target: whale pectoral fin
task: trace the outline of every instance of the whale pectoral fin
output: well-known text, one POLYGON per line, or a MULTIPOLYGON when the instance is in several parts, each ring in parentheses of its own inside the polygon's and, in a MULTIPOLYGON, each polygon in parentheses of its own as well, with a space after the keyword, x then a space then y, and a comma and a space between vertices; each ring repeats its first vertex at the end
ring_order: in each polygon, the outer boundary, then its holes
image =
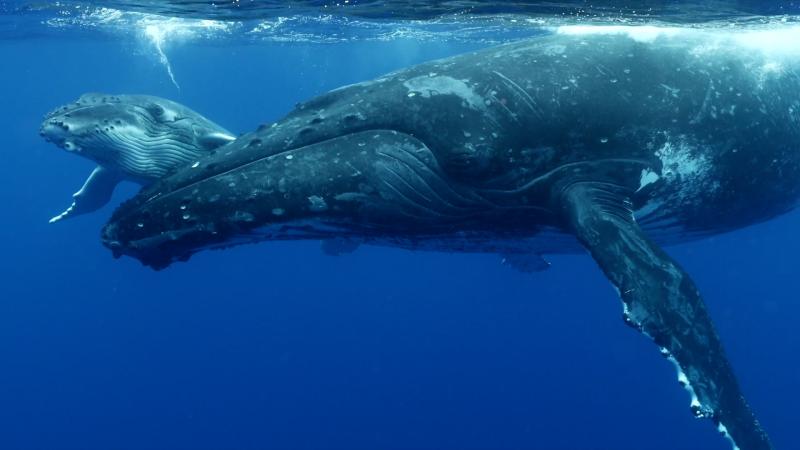
POLYGON ((662 249, 650 242, 636 223, 622 194, 608 191, 598 184, 576 184, 563 193, 564 218, 582 244, 590 253, 608 278, 618 290, 624 305, 624 318, 626 323, 653 339, 665 356, 675 363, 679 371, 679 380, 692 394, 691 408, 696 417, 712 418, 720 432, 728 435, 741 450, 765 450, 771 448, 768 438, 744 399, 705 306, 693 281, 662 249))
POLYGON ((198 140, 199 144, 204 148, 208 150, 212 150, 235 140, 236 138, 230 134, 219 132, 210 132, 212 133, 207 133, 199 137, 198 140))
POLYGON ((49 220, 50 223, 54 223, 64 219, 92 212, 97 210, 108 203, 116 186, 122 179, 120 175, 116 172, 106 169, 101 166, 97 166, 92 172, 79 191, 73 194, 73 202, 65 211, 49 220))
POLYGON ((542 272, 550 268, 551 264, 539 254, 535 253, 509 253, 501 255, 503 264, 507 265, 523 273, 533 273, 542 272))

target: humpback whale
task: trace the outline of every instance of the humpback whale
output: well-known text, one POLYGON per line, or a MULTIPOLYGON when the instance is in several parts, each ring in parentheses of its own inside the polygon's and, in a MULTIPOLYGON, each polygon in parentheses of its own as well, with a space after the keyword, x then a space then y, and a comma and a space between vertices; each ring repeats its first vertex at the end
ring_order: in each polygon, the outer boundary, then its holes
POLYGON ((89 176, 80 190, 74 194, 72 205, 60 214, 50 219, 51 223, 97 210, 108 202, 116 185, 123 180, 133 181, 140 184, 148 184, 181 166, 218 147, 235 139, 228 131, 185 106, 159 97, 140 95, 112 95, 88 92, 72 103, 60 107, 46 115, 40 129, 40 135, 64 149, 95 161, 98 165, 89 176))
POLYGON ((625 322, 650 338, 677 369, 679 382, 690 392, 692 414, 712 421, 737 449, 754 450, 771 449, 769 440, 745 399, 693 279, 660 247, 765 221, 794 208, 800 195, 800 57, 790 49, 758 46, 762 40, 730 33, 709 33, 697 30, 610 27, 605 29, 568 27, 546 36, 426 63, 328 93, 301 104, 277 122, 263 126, 151 185, 118 209, 103 230, 102 239, 116 257, 127 254, 158 270, 203 250, 266 240, 339 239, 416 249, 528 253, 588 251, 621 296, 625 322))

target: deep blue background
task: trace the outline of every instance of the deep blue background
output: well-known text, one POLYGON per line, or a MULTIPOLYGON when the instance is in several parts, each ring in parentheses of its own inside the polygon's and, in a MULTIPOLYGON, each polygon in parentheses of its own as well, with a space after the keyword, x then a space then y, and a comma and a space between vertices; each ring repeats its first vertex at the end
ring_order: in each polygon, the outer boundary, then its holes
MULTIPOLYGON (((553 269, 532 277, 501 266, 495 256, 419 253, 370 247, 336 258, 322 255, 317 242, 270 243, 202 254, 157 274, 130 259, 113 260, 99 242, 99 230, 113 209, 50 226, 46 219, 61 211, 92 169, 92 164, 49 145, 36 134, 43 113, 88 91, 156 94, 182 102, 239 133, 287 113, 294 103, 340 85, 366 79, 409 64, 474 48, 476 44, 451 44, 402 40, 329 45, 184 43, 167 49, 182 90, 173 88, 149 46, 136 42, 75 40, 52 38, 0 42, 0 127, 2 131, 0 277, 0 448, 93 449, 175 448, 510 449, 728 449, 709 422, 691 418, 688 395, 679 387, 674 369, 648 340, 622 324, 620 300, 587 255, 552 257, 553 269)), ((798 262, 800 215, 794 214, 749 229, 670 249, 699 283, 749 399, 778 449, 800 449, 796 432, 800 394, 800 318, 798 262)), ((116 203, 135 192, 132 185, 118 191, 116 203)))

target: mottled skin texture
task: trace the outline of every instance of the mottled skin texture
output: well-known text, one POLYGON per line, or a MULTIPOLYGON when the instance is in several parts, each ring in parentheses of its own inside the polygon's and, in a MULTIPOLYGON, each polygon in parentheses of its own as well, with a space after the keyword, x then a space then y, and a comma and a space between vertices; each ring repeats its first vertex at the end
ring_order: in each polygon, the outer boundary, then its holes
POLYGON ((386 245, 447 250, 496 251, 516 241, 521 249, 570 251, 579 243, 590 252, 624 299, 626 321, 652 338, 677 365, 696 396, 692 411, 724 427, 741 449, 768 449, 771 445, 744 400, 701 299, 690 277, 653 242, 669 243, 740 227, 770 218, 795 206, 800 190, 800 83, 797 60, 744 45, 733 38, 687 31, 676 37, 663 36, 646 43, 622 34, 584 36, 559 34, 420 65, 369 82, 345 87, 300 105, 283 119, 240 138, 191 167, 161 181, 118 210, 104 231, 104 241, 117 255, 128 254, 158 269, 200 250, 268 239, 345 238, 386 245))

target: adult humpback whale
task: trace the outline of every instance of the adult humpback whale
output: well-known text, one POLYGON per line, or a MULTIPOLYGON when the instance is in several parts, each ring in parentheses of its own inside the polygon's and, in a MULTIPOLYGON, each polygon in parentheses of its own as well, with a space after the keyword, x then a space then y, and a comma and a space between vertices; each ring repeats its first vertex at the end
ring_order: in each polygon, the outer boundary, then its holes
POLYGON ((88 92, 72 103, 60 107, 46 115, 40 129, 41 136, 60 147, 95 161, 98 165, 89 176, 80 190, 74 194, 72 205, 60 214, 50 219, 51 223, 97 210, 109 201, 115 187, 123 179, 146 185, 192 160, 235 139, 228 131, 185 106, 162 98, 144 95, 112 95, 88 92))
POLYGON ((690 391, 693 414, 711 419, 741 450, 771 449, 771 445, 742 395, 696 286, 687 274, 658 245, 738 228, 773 217, 794 207, 800 192, 800 57, 774 48, 759 48, 753 36, 649 28, 563 29, 552 35, 412 67, 375 80, 339 89, 302 104, 277 123, 266 125, 155 184, 118 209, 102 234, 115 256, 128 254, 157 269, 200 250, 263 240, 340 238, 401 247, 472 251, 569 251, 584 246, 622 296, 625 321, 651 338, 678 369, 680 382, 690 391))

